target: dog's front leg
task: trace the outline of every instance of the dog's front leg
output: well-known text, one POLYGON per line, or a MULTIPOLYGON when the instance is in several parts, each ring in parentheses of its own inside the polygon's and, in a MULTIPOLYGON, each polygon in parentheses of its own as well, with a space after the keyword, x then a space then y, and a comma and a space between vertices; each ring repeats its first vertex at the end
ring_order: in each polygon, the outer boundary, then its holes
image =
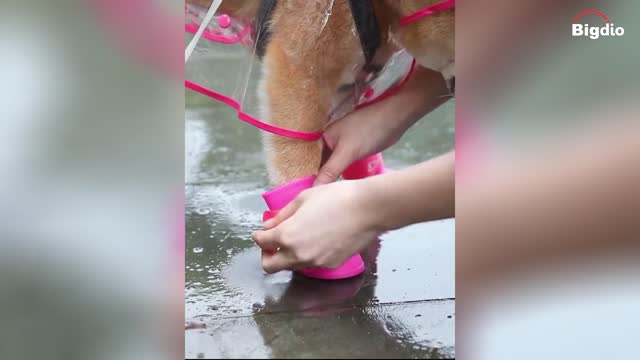
MULTIPOLYGON (((338 83, 340 74, 321 68, 317 58, 310 58, 305 61, 298 59, 291 61, 283 49, 274 42, 269 47, 264 59, 264 76, 262 81, 260 94, 261 98, 262 116, 274 125, 299 131, 312 132, 322 131, 326 124, 333 94, 338 83)), ((321 163, 322 141, 304 141, 268 134, 264 137, 264 145, 270 179, 274 185, 281 185, 299 178, 317 174, 321 163)))

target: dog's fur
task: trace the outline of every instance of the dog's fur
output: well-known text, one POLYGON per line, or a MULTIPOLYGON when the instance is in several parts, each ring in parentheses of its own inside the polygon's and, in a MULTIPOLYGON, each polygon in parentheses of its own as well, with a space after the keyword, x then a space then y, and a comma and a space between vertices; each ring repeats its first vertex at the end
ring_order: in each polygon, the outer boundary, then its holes
MULTIPOLYGON (((348 0, 279 0, 268 25, 270 34, 263 60, 264 71, 259 92, 263 119, 277 126, 310 132, 320 131, 325 127, 333 98, 340 86, 354 82, 353 64, 363 64, 362 49, 357 34, 352 31, 353 21, 348 0), (327 9, 332 14, 326 17, 327 9)), ((450 10, 423 18, 414 23, 402 28, 398 25, 399 19, 440 0, 373 0, 380 31, 381 45, 376 55, 376 61, 384 63, 390 54, 399 48, 404 48, 415 57, 420 65, 441 72, 447 80, 454 77, 454 11, 450 10)), ((301 141, 278 136, 266 135, 264 143, 270 177, 274 185, 280 185, 301 177, 317 174, 321 164, 322 142, 301 141)), ((228 14, 234 17, 249 20, 255 18, 260 0, 224 0, 219 12, 228 14)), ((188 0, 186 2, 208 8, 212 0, 188 0)))

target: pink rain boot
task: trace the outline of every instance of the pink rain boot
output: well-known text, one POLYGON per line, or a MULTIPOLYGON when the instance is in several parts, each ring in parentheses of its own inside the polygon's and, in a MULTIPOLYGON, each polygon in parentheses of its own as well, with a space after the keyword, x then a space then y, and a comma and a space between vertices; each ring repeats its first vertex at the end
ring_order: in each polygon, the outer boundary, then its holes
MULTIPOLYGON (((263 222, 273 217, 300 193, 306 189, 311 188, 315 179, 315 175, 295 180, 289 183, 267 192, 262 195, 269 209, 263 213, 263 222)), ((322 268, 308 268, 298 271, 302 274, 308 277, 327 280, 334 280, 354 277, 364 272, 365 266, 360 254, 357 253, 336 269, 322 268)))

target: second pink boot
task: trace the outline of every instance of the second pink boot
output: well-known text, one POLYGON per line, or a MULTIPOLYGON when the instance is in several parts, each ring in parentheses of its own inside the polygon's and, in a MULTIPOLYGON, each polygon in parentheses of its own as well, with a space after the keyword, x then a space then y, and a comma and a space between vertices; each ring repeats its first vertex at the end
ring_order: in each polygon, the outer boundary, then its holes
POLYGON ((358 160, 353 163, 343 172, 342 177, 346 180, 350 180, 361 179, 372 176, 382 174, 388 171, 388 169, 385 169, 384 164, 383 158, 381 153, 378 153, 359 160, 358 160))

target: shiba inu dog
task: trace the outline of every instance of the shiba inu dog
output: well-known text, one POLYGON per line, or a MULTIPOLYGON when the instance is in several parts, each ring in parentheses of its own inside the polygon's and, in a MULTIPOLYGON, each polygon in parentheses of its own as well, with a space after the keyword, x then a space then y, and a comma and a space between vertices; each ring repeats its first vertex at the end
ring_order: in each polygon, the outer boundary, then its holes
MULTIPOLYGON (((277 126, 307 132, 319 132, 326 126, 333 99, 339 88, 353 84, 362 73, 371 73, 379 70, 394 52, 402 48, 406 49, 421 66, 441 72, 452 90, 455 77, 454 65, 455 51, 455 22, 453 9, 427 16, 405 26, 400 26, 401 19, 440 0, 224 0, 218 12, 251 23, 254 29, 257 55, 263 62, 263 71, 259 94, 262 119, 277 126)), ((281 185, 305 176, 316 175, 321 165, 322 141, 303 141, 268 134, 264 139, 264 146, 270 178, 274 185, 281 185)), ((208 8, 213 0, 187 0, 187 3, 208 8)))

